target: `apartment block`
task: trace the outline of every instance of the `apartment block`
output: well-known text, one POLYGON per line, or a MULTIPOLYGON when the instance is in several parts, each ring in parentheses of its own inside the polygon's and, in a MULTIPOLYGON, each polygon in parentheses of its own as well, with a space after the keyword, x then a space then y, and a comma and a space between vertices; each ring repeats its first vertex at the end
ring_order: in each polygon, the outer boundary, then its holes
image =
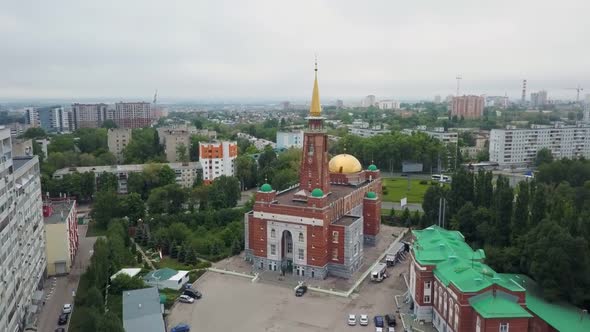
POLYGON ((198 131, 194 126, 179 126, 175 127, 162 127, 157 129, 160 142, 164 147, 167 162, 176 162, 187 161, 190 155, 191 139, 191 136, 198 131), (184 146, 186 149, 186 160, 180 160, 178 150, 179 146, 184 146))
POLYGON ((292 147, 299 148, 303 148, 303 133, 302 129, 297 131, 278 131, 276 135, 276 148, 280 150, 283 149, 287 149, 292 147))
POLYGON ((58 199, 48 199, 43 202, 43 216, 45 228, 47 263, 47 273, 49 276, 69 274, 79 245, 79 241, 77 225, 77 206, 75 200, 66 197, 58 199))
POLYGON ((453 132, 445 131, 444 127, 438 127, 429 129, 425 126, 417 126, 416 129, 402 129, 402 133, 407 135, 411 135, 416 132, 420 132, 424 133, 430 137, 437 139, 445 144, 457 144, 458 140, 458 132, 453 132))
POLYGON ((24 330, 26 326, 34 321, 35 309, 40 296, 35 296, 38 290, 43 288, 44 274, 46 267, 45 240, 41 200, 41 188, 38 158, 34 156, 26 157, 15 157, 12 153, 10 129, 0 127, 0 272, 0 331, 16 332, 24 330))
POLYGON ((123 153, 124 148, 131 142, 132 138, 132 130, 127 128, 112 128, 108 130, 108 147, 110 152, 116 157, 118 162, 122 163, 124 158, 123 153))
POLYGON ((151 104, 147 102, 120 102, 115 104, 115 110, 113 114, 113 119, 119 128, 138 128, 149 127, 154 119, 151 110, 151 104))
POLYGON ((71 116, 74 129, 87 128, 97 128, 101 127, 104 121, 107 120, 108 115, 107 112, 107 105, 102 103, 96 104, 80 104, 76 103, 72 104, 71 111, 71 116))
POLYGON ((574 126, 567 126, 560 124, 556 124, 552 126, 542 125, 534 125, 529 129, 519 129, 508 126, 507 129, 495 129, 491 130, 489 147, 490 161, 502 164, 526 165, 533 164, 538 151, 543 148, 548 148, 556 159, 565 158, 569 158, 590 157, 590 141, 587 140, 590 135, 590 125, 586 124, 582 124, 574 126))
POLYGON ((238 149, 236 141, 219 141, 217 142, 199 143, 199 160, 203 169, 203 179, 205 183, 210 183, 218 177, 223 175, 228 176, 235 176, 235 160, 238 154, 238 149))
POLYGON ((485 103, 485 98, 481 96, 469 95, 467 96, 452 97, 452 101, 451 116, 457 116, 458 118, 473 119, 482 117, 485 103))

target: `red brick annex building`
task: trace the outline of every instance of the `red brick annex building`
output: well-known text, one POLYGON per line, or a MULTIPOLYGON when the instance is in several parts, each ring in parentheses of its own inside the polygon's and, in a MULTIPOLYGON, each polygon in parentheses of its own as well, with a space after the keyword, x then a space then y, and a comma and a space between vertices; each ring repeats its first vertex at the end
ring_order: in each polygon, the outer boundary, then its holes
POLYGON ((473 250, 465 241, 461 232, 446 230, 437 226, 431 226, 425 229, 413 231, 414 239, 411 252, 409 291, 413 305, 413 313, 416 319, 432 323, 436 330, 444 332, 482 332, 486 331, 503 332, 513 332, 590 331, 590 318, 586 312, 565 303, 551 303, 543 299, 539 290, 534 281, 524 275, 496 273, 492 268, 484 264, 485 254, 483 250, 473 250))
POLYGON ((324 278, 329 275, 347 278, 360 267, 363 259, 363 246, 374 245, 380 228, 381 192, 380 172, 375 165, 371 165, 364 171, 356 158, 347 154, 338 155, 329 160, 328 151, 328 140, 321 111, 316 67, 316 72, 307 129, 304 134, 299 184, 288 189, 278 192, 268 184, 262 185, 256 194, 253 210, 245 214, 245 245, 246 259, 252 263, 255 269, 285 273, 307 278, 324 278))

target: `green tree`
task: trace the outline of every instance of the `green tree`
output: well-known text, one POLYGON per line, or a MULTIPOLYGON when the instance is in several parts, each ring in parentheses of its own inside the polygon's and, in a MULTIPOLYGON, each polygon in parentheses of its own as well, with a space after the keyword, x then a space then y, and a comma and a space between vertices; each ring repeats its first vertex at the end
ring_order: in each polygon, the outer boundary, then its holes
POLYGON ((118 128, 118 127, 114 121, 109 119, 104 121, 101 127, 103 128, 110 129, 114 128, 118 128))
POLYGON ((95 201, 91 213, 92 217, 97 224, 97 226, 105 230, 110 220, 118 216, 119 214, 119 201, 117 196, 115 192, 109 191, 101 191, 97 193, 95 201))
POLYGON ((85 305, 88 307, 94 308, 101 311, 102 313, 103 305, 103 298, 100 291, 99 291, 97 287, 93 286, 91 286, 88 291, 84 300, 85 305))
POLYGON ((24 132, 23 136, 24 138, 35 139, 48 137, 45 131, 41 128, 37 127, 31 127, 33 128, 29 128, 24 132))
POLYGON ((538 150, 535 161, 535 166, 539 166, 546 163, 551 163, 553 160, 553 156, 551 152, 552 151, 547 148, 543 148, 539 150, 538 150))
POLYGON ((239 183, 238 179, 234 177, 220 176, 214 181, 210 187, 209 192, 209 202, 213 208, 218 209, 229 207, 234 207, 236 206, 241 194, 240 195, 239 183))
POLYGON ((530 195, 529 182, 523 181, 518 184, 517 194, 511 226, 511 242, 514 246, 517 240, 526 233, 529 228, 530 204, 530 195))
POLYGON ((176 149, 177 158, 179 162, 187 162, 189 161, 189 157, 187 149, 187 146, 183 144, 179 144, 176 149))
POLYGON ((533 226, 539 224, 545 218, 547 209, 547 205, 545 192, 546 190, 545 185, 541 183, 535 183, 533 193, 533 198, 531 208, 530 224, 533 226))
POLYGON ((118 183, 117 176, 114 174, 106 172, 103 172, 98 175, 96 182, 97 180, 97 190, 100 191, 105 191, 116 192, 118 189, 118 183))
POLYGON ((105 312, 97 321, 96 328, 95 332, 125 332, 120 318, 112 312, 105 312))
POLYGON ((132 277, 128 275, 123 273, 124 274, 120 274, 110 282, 109 292, 110 294, 119 295, 124 291, 128 290, 141 289, 146 287, 146 285, 142 279, 138 277, 132 277))
POLYGON ((257 176, 257 168, 256 161, 251 157, 247 155, 239 155, 236 159, 236 175, 240 182, 242 189, 248 189, 252 188, 256 186, 257 176))
POLYGON ((136 224, 139 219, 145 219, 145 204, 141 198, 140 194, 132 192, 122 198, 121 207, 122 210, 133 224, 136 224))
POLYGON ((75 152, 75 146, 74 137, 71 135, 59 135, 51 137, 51 142, 48 146, 48 153, 57 152, 64 152, 68 151, 75 152))
POLYGON ((167 165, 162 165, 158 172, 159 184, 157 185, 162 186, 170 184, 175 184, 176 182, 176 175, 174 171, 167 165))
POLYGON ((95 191, 95 177, 94 173, 90 172, 86 172, 81 174, 80 179, 80 195, 82 200, 90 200, 95 191))
POLYGON ((466 239, 472 240, 476 238, 476 228, 479 220, 474 219, 474 216, 476 209, 471 202, 467 202, 464 206, 462 206, 459 210, 451 219, 450 225, 452 229, 460 231, 464 235, 466 239))

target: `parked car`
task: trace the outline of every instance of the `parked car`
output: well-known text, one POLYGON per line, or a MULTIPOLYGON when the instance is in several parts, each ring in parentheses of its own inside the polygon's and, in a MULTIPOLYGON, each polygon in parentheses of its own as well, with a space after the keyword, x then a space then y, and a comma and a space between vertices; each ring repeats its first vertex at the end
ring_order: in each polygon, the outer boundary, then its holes
POLYGON ((376 327, 375 330, 377 332, 383 332, 383 328, 381 327, 376 327))
POLYGON ((356 319, 356 315, 354 314, 349 314, 348 319, 348 325, 352 326, 356 325, 357 321, 356 319))
POLYGON ((58 325, 66 325, 68 321, 68 314, 60 314, 59 318, 58 319, 58 325))
POLYGON ((194 301, 195 300, 191 297, 187 295, 180 295, 179 297, 179 301, 185 303, 193 303, 194 301))
POLYGON ((387 322, 387 326, 391 327, 395 327, 396 325, 396 320, 394 315, 390 315, 388 313, 385 317, 385 321, 387 322))
POLYGON ((303 285, 301 285, 296 289, 295 294, 297 297, 301 297, 302 296, 306 293, 307 289, 307 286, 303 285))
POLYGON ((203 296, 202 295, 198 290, 190 288, 188 288, 183 291, 183 295, 186 295, 194 299, 199 299, 203 296))
POLYGON ((374 319, 375 326, 378 327, 383 328, 384 326, 384 320, 383 316, 375 316, 374 319))
POLYGON ((367 326, 369 323, 368 315, 364 314, 361 314, 360 317, 359 322, 361 326, 367 326))
POLYGON ((57 328, 53 331, 56 332, 65 332, 65 328, 60 327, 58 328, 57 328))
POLYGON ((189 332, 190 330, 190 326, 187 324, 178 324, 169 331, 172 332, 189 332))
POLYGON ((388 327, 387 332, 395 332, 395 328, 393 327, 388 327))
POLYGON ((72 309, 72 305, 70 304, 64 304, 62 309, 62 313, 64 314, 68 314, 71 313, 72 309))

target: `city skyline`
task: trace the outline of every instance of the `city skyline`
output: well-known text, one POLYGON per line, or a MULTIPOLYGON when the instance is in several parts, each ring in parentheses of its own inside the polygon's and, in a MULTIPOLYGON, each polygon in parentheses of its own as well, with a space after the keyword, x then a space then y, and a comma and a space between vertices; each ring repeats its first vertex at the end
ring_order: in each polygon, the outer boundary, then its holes
POLYGON ((0 100, 63 99, 69 100, 130 99, 150 100, 156 88, 162 101, 187 100, 221 101, 226 100, 309 100, 308 89, 315 53, 319 58, 319 71, 323 100, 355 101, 369 94, 400 100, 423 100, 455 93, 457 73, 462 76, 461 94, 507 95, 515 101, 520 96, 522 79, 528 79, 527 100, 534 91, 547 90, 550 99, 575 99, 575 91, 566 89, 580 85, 590 88, 590 59, 586 58, 587 48, 577 33, 590 30, 590 24, 583 16, 590 8, 590 4, 582 1, 565 0, 557 7, 541 6, 538 1, 495 1, 492 5, 465 1, 409 3, 372 2, 371 6, 359 7, 357 2, 303 2, 283 4, 261 1, 244 3, 227 1, 203 4, 181 1, 165 9, 158 3, 131 2, 94 5, 67 1, 30 5, 18 3, 3 4, 0 13, 0 40, 4 45, 0 63, 3 79, 0 83, 0 100))

